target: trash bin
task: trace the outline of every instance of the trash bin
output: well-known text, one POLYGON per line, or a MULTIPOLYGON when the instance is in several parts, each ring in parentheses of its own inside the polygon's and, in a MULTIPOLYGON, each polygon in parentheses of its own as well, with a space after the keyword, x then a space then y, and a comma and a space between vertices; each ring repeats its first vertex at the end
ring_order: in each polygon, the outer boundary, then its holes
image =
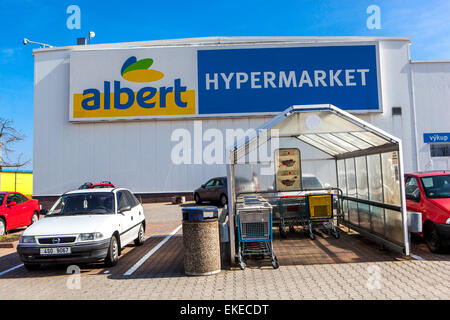
POLYGON ((210 207, 191 207, 182 209, 183 217, 183 233, 184 255, 184 263, 185 273, 189 275, 211 275, 221 272, 220 245, 219 235, 218 212, 217 207, 208 206, 210 207))

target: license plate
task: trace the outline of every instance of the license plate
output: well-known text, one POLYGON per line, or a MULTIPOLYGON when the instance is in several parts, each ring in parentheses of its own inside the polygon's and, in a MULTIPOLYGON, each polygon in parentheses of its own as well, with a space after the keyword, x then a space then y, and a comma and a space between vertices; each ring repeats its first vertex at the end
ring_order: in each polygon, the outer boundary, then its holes
POLYGON ((40 255, 66 255, 71 253, 71 248, 69 247, 54 247, 50 248, 41 248, 40 251, 40 255))

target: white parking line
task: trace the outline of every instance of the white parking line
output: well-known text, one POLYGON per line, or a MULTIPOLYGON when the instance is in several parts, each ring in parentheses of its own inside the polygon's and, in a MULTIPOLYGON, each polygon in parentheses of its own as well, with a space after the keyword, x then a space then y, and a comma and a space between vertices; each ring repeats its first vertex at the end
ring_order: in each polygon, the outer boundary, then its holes
POLYGON ((21 265, 18 265, 7 270, 0 272, 0 276, 4 275, 5 274, 21 267, 25 265, 23 264, 19 264, 21 265))
POLYGON ((425 261, 425 259, 417 255, 413 254, 411 254, 411 257, 417 260, 421 261, 425 261))
POLYGON ((124 274, 124 276, 128 276, 132 274, 146 261, 158 250, 174 235, 181 229, 182 225, 180 225, 175 229, 159 243, 153 248, 144 256, 133 266, 127 271, 124 274))

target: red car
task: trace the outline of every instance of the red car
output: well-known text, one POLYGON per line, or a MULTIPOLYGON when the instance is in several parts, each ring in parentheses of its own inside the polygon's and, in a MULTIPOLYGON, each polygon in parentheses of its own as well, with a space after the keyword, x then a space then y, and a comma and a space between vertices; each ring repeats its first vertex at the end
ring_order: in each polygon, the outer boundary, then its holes
POLYGON ((31 225, 39 219, 40 206, 38 200, 30 199, 18 192, 0 192, 0 236, 5 235, 8 230, 16 229, 17 228, 31 225))
POLYGON ((425 240, 431 252, 439 252, 445 247, 450 246, 450 172, 442 171, 437 172, 419 173, 410 173, 405 175, 405 191, 407 211, 422 212, 422 220, 423 226, 421 235, 425 240))
POLYGON ((115 188, 115 187, 111 182, 107 181, 104 181, 100 183, 95 183, 87 182, 80 186, 78 189, 83 189, 100 188, 115 188))

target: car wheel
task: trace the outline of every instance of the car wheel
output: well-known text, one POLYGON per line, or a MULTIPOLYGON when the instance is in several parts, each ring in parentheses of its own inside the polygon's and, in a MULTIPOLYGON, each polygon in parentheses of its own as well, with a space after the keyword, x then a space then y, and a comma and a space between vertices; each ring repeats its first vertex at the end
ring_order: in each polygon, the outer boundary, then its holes
POLYGON ((30 264, 24 263, 24 267, 29 271, 36 271, 40 269, 40 264, 30 264))
POLYGON ((107 257, 105 259, 105 264, 107 267, 111 267, 116 265, 118 261, 119 249, 119 244, 116 236, 114 234, 111 238, 110 245, 108 251, 107 257))
POLYGON ((198 193, 197 192, 194 196, 194 201, 195 199, 196 204, 201 204, 202 202, 202 201, 198 193))
POLYGON ((222 194, 220 198, 220 203, 222 207, 226 205, 228 201, 227 196, 224 194, 222 194))
POLYGON ((440 252, 442 248, 441 241, 439 234, 435 226, 431 223, 430 223, 426 225, 424 234, 426 243, 431 252, 435 253, 439 253, 440 252))
POLYGON ((30 225, 31 225, 38 221, 39 219, 38 215, 35 211, 35 213, 33 213, 33 215, 31 219, 30 225))
POLYGON ((2 236, 6 234, 6 224, 3 218, 0 218, 0 236, 2 236))
POLYGON ((145 233, 144 224, 141 224, 139 229, 138 236, 134 241, 134 242, 136 246, 140 246, 144 244, 145 238, 145 233))

